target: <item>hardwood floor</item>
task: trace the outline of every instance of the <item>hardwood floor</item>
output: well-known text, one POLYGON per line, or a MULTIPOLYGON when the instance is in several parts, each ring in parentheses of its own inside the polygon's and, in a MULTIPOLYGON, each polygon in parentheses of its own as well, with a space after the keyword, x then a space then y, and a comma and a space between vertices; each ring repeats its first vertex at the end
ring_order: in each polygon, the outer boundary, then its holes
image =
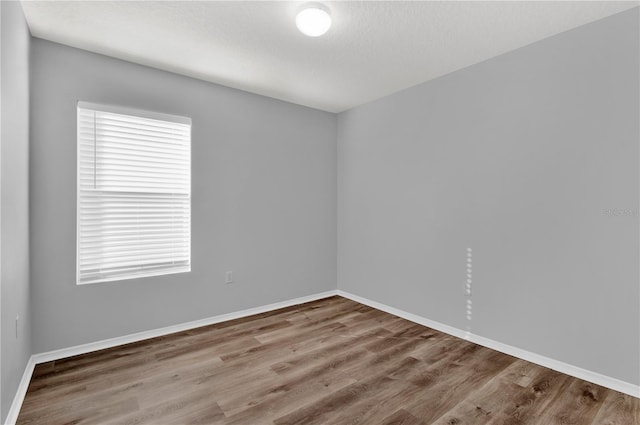
POLYGON ((294 424, 441 425, 528 424, 625 425, 640 424, 640 400, 515 358, 436 331, 340 297, 327 299, 48 363, 36 366, 17 424, 223 424, 227 425, 294 424))

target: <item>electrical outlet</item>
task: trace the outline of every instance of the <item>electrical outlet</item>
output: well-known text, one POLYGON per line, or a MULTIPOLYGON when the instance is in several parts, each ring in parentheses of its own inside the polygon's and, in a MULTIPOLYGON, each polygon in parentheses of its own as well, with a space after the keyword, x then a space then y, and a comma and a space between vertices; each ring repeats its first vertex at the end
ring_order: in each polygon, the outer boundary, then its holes
POLYGON ((230 284, 233 283, 233 272, 231 271, 227 271, 225 274, 225 282, 226 284, 230 284))

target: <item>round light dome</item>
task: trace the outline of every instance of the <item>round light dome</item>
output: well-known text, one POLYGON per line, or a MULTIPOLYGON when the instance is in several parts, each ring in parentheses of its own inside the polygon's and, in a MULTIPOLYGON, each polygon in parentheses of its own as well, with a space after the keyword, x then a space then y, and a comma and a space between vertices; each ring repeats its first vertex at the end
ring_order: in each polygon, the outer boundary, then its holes
POLYGON ((331 17, 327 10, 326 10, 319 5, 310 5, 299 12, 296 17, 296 26, 302 33, 308 36, 315 37, 325 34, 329 29, 331 25, 331 17))

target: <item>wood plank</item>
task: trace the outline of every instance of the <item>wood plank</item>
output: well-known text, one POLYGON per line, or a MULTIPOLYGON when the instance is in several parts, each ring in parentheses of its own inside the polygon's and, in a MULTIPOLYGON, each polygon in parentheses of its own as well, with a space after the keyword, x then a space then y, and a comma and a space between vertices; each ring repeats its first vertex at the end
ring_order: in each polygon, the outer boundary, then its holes
POLYGON ((522 360, 516 360, 508 367, 463 400, 433 423, 435 425, 463 424, 483 425, 488 424, 515 425, 525 423, 534 423, 537 419, 537 413, 545 408, 551 400, 549 394, 555 394, 554 389, 558 390, 566 380, 566 376, 548 369, 528 363, 522 360), (520 384, 524 382, 529 382, 528 386, 520 384), (537 374, 531 377, 535 371, 537 374))
POLYGON ((640 400, 491 350, 340 297, 325 299, 47 363, 36 366, 17 424, 83 424, 154 425, 158 424, 265 425, 317 424, 342 425, 540 425, 568 424, 585 425, 640 425, 640 400))
POLYGON ((566 384, 558 392, 553 402, 540 414, 539 418, 544 420, 551 425, 554 424, 592 424, 607 395, 608 391, 604 388, 591 383, 576 379, 567 379, 566 384))
POLYGON ((638 403, 638 399, 625 394, 613 391, 607 391, 607 395, 603 405, 600 409, 593 422, 599 425, 613 425, 640 424, 640 403, 638 403))

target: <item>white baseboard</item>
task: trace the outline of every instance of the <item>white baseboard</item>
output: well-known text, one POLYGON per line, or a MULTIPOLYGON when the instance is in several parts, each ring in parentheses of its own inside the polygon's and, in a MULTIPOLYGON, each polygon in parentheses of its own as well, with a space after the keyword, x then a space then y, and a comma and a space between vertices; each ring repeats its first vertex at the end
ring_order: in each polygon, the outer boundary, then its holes
POLYGON ((90 343, 32 355, 26 367, 4 425, 15 425, 18 415, 26 394, 36 364, 38 364, 78 355, 140 341, 200 327, 271 311, 337 295, 337 289, 325 292, 311 295, 235 312, 198 320, 169 326, 161 328, 90 343))
POLYGON ((587 381, 636 397, 640 398, 640 386, 629 383, 581 368, 467 332, 451 326, 444 324, 340 290, 332 290, 325 292, 240 311, 161 328, 57 350, 32 355, 27 364, 22 378, 6 419, 5 425, 15 425, 18 415, 26 394, 35 366, 38 364, 130 343, 178 332, 271 311, 337 295, 397 316, 405 319, 475 343, 587 381))
POLYGON ((275 310, 325 298, 332 296, 337 295, 337 290, 334 290, 275 303, 267 305, 212 317, 151 330, 95 342, 47 352, 34 355, 37 364, 91 352, 161 336, 209 325, 245 317, 275 310))
POLYGON ((493 340, 444 324, 374 301, 338 289, 338 295, 371 307, 397 316, 418 324, 423 325, 459 338, 465 339, 477 344, 554 370, 580 379, 627 394, 634 397, 640 398, 640 386, 578 367, 493 340))
POLYGON ((31 356, 26 366, 14 398, 5 421, 5 425, 15 425, 18 415, 26 394, 35 366, 34 356, 31 356))

